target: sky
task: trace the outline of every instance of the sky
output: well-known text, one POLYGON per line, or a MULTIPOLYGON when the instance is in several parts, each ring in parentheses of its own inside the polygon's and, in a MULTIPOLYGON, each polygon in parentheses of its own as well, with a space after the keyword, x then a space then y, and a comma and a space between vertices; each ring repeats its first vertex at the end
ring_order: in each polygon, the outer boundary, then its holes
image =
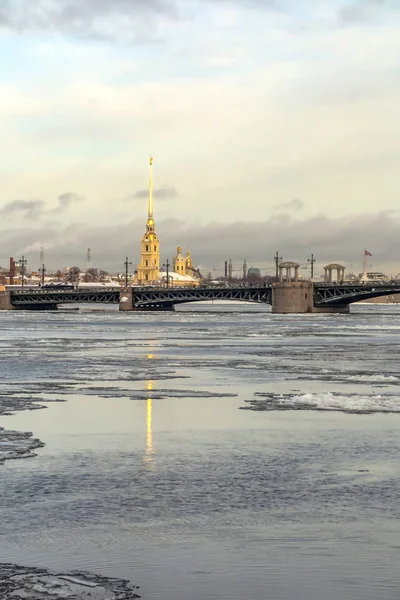
POLYGON ((276 250, 285 259, 306 263, 312 252, 317 260, 317 272, 327 262, 343 262, 351 271, 360 272, 365 248, 372 253, 370 269, 400 273, 399 157, 400 153, 400 3, 396 0, 143 0, 10 0, 0 3, 0 132, 3 145, 0 162, 0 264, 24 254, 31 269, 38 268, 40 247, 44 246, 46 267, 55 268, 76 264, 84 268, 87 247, 91 247, 93 266, 115 271, 122 270, 126 255, 136 265, 140 257, 140 240, 145 228, 149 155, 154 155, 155 221, 161 244, 161 262, 171 259, 177 245, 191 250, 195 264, 212 273, 222 271, 224 260, 231 258, 238 270, 243 261, 269 271, 276 250))

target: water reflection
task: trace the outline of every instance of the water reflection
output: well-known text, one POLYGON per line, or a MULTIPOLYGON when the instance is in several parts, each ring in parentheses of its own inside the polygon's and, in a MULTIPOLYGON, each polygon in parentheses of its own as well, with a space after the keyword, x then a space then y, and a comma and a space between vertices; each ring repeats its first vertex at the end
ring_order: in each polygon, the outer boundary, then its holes
MULTIPOLYGON (((147 397, 146 404, 146 447, 144 459, 145 460, 145 464, 149 467, 153 466, 154 460, 153 438, 152 427, 152 399, 147 397)), ((147 385, 147 390, 150 391, 153 389, 153 382, 148 380, 147 385)))
MULTIPOLYGON (((153 444, 152 421, 152 399, 147 397, 146 404, 146 446, 144 458, 144 462, 147 468, 152 468, 154 465, 154 451, 153 444)), ((146 355, 148 360, 152 360, 156 358, 154 351, 159 344, 159 340, 149 340, 149 348, 150 352, 146 355)), ((148 380, 146 383, 147 392, 153 390, 154 381, 148 380)))

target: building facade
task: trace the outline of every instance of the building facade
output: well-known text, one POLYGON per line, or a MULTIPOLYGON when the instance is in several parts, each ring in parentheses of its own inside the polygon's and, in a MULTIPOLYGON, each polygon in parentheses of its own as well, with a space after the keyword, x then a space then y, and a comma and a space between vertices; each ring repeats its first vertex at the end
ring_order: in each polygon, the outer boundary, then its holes
POLYGON ((192 275, 192 260, 189 249, 186 256, 183 255, 181 246, 179 245, 177 248, 177 253, 173 260, 173 268, 174 272, 183 275, 192 275))
POLYGON ((150 163, 148 205, 148 217, 145 232, 141 242, 141 259, 137 269, 137 280, 140 285, 152 285, 159 281, 160 273, 160 243, 155 230, 155 225, 153 213, 153 159, 150 157, 150 163))

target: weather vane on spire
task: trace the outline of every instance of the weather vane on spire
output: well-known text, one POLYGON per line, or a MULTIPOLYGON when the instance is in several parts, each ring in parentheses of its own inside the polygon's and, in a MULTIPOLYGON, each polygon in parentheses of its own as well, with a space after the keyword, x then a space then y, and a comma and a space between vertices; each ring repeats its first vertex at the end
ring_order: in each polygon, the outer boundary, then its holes
POLYGON ((152 166, 153 162, 153 158, 154 157, 150 156, 150 166, 152 166))

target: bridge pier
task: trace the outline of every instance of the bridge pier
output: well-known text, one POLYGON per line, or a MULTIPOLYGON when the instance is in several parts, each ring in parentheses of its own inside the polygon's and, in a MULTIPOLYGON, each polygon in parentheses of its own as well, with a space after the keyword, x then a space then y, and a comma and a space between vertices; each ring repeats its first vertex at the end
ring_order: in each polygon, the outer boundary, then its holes
POLYGON ((272 313, 279 314, 285 314, 308 313, 312 312, 313 302, 313 284, 310 282, 300 282, 281 282, 273 284, 272 295, 272 313))
POLYGON ((0 310, 13 310, 16 308, 12 305, 11 300, 11 296, 10 291, 6 290, 2 290, 4 291, 0 291, 0 310))
POLYGON ((292 314, 315 313, 329 314, 332 313, 342 313, 346 314, 350 312, 350 308, 348 304, 340 306, 336 306, 318 307, 314 306, 314 287, 313 282, 305 281, 303 282, 281 282, 273 284, 272 293, 272 313, 279 314, 292 314))
POLYGON ((136 310, 133 304, 133 295, 132 288, 127 288, 129 289, 124 289, 120 291, 119 298, 119 310, 122 311, 127 312, 127 311, 131 312, 136 310))

